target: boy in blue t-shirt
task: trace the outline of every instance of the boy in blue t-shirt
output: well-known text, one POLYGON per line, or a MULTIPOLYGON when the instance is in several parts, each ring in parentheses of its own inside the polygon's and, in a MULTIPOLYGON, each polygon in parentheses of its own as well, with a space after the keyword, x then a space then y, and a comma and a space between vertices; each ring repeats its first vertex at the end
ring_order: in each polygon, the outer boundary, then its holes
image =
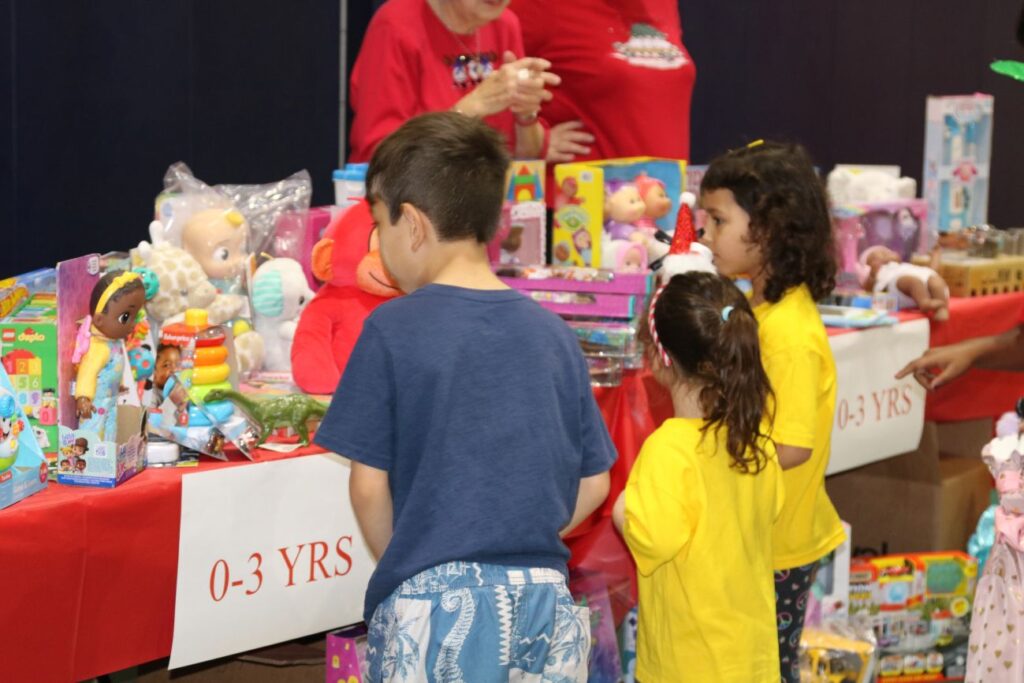
POLYGON ((588 516, 606 498, 615 452, 590 389, 589 374, 574 334, 559 318, 504 285, 491 271, 486 249, 498 226, 508 160, 500 136, 482 121, 446 111, 413 118, 380 144, 368 168, 367 186, 384 264, 407 296, 383 304, 367 320, 315 442, 352 460, 350 498, 363 534, 379 562, 366 592, 365 615, 370 627, 368 655, 371 681, 495 681, 516 678, 586 681, 590 636, 588 610, 575 606, 564 581, 568 551, 559 537, 588 516))

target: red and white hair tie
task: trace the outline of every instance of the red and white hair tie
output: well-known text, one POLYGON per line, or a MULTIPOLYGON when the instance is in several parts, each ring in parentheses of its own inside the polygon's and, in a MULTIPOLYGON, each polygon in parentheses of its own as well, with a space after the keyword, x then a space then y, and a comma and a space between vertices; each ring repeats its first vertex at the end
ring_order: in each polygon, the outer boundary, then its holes
POLYGON ((671 359, 661 343, 657 332, 655 320, 655 307, 664 289, 664 286, 657 288, 652 297, 648 313, 648 324, 650 334, 658 354, 665 366, 665 367, 671 367, 671 359))

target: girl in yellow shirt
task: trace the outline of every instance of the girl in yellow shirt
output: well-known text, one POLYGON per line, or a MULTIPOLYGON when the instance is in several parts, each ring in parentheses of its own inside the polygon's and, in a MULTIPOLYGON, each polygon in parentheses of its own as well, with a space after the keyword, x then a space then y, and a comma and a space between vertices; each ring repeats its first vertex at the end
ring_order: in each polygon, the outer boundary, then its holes
POLYGON ((701 202, 708 216, 705 227, 705 244, 711 249, 718 272, 725 276, 750 275, 753 287, 751 304, 758 323, 761 357, 774 393, 772 435, 784 473, 786 502, 775 529, 773 546, 781 668, 785 683, 799 682, 798 649, 806 609, 807 595, 818 561, 844 542, 844 530, 824 487, 836 396, 836 371, 827 336, 814 302, 833 291, 836 271, 835 254, 826 191, 805 150, 799 146, 758 141, 745 148, 732 151, 713 161, 701 183, 701 202))
POLYGON ((780 674, 776 636, 774 588, 772 578, 772 529, 783 503, 782 476, 773 447, 761 429, 770 390, 760 359, 755 318, 743 294, 727 279, 711 273, 691 272, 674 276, 652 299, 647 322, 641 333, 656 380, 671 391, 675 415, 654 432, 644 444, 612 513, 638 565, 639 613, 636 678, 644 683, 778 683, 780 674))

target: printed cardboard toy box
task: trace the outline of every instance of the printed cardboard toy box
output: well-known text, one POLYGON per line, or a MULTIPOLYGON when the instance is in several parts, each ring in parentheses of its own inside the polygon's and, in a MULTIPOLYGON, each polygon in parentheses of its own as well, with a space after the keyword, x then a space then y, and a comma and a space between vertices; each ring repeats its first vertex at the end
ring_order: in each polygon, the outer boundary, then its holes
POLYGON ((58 381, 57 306, 55 293, 35 294, 20 308, 0 322, 0 361, 12 384, 40 448, 51 465, 55 465, 59 448, 58 429, 58 381))
POLYGON ((993 119, 994 98, 990 95, 978 93, 973 95, 959 96, 928 97, 926 108, 926 129, 923 176, 924 180, 923 196, 928 202, 929 221, 933 229, 944 232, 986 223, 993 119))
POLYGON ((558 189, 555 204, 551 262, 556 265, 587 266, 625 272, 645 272, 648 264, 647 244, 659 230, 669 234, 673 232, 680 204, 680 195, 686 188, 686 161, 636 157, 592 162, 561 164, 555 167, 555 178, 558 189))
POLYGON ((506 175, 506 193, 499 228, 494 238, 488 245, 488 251, 491 262, 495 264, 532 266, 545 264, 547 260, 546 242, 547 216, 544 191, 545 162, 533 160, 515 160, 511 164, 506 175))
POLYGON ((0 508, 6 507, 46 487, 48 475, 46 460, 38 446, 32 429, 22 407, 17 398, 18 394, 4 369, 0 365, 0 508))

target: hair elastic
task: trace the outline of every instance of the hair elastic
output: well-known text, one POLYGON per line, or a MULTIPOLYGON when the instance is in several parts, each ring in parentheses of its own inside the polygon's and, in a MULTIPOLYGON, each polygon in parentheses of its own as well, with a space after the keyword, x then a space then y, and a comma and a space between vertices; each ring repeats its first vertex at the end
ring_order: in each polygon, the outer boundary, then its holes
POLYGON ((101 313, 112 296, 123 287, 132 281, 141 280, 140 274, 133 271, 127 271, 118 276, 113 279, 103 292, 98 301, 95 309, 93 313, 97 315, 101 313))
POLYGON ((731 315, 734 310, 734 306, 728 305, 723 307, 721 311, 721 315, 723 322, 727 322, 731 315))
POLYGON ((664 289, 664 286, 657 289, 652 297, 648 314, 648 322, 649 330, 659 356, 666 367, 671 367, 671 359, 660 342, 656 328, 655 319, 655 310, 656 304, 660 296, 664 289))
POLYGON ((748 142, 747 148, 753 148, 764 144, 764 140, 762 139, 757 139, 753 141, 749 143, 748 142))

